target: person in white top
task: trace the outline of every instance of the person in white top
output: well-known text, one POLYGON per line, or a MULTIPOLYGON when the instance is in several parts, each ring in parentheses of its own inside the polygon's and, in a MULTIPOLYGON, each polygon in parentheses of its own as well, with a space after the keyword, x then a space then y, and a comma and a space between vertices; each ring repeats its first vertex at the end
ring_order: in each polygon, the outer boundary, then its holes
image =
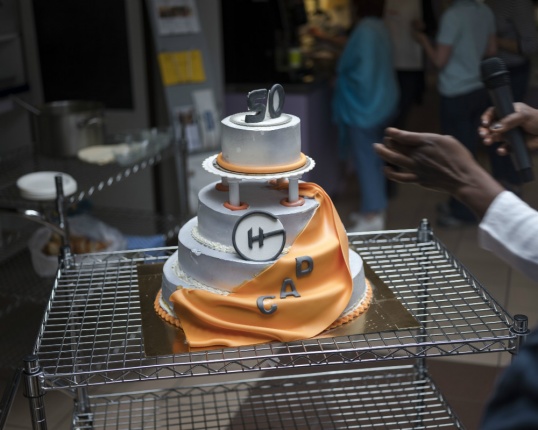
MULTIPOLYGON (((385 161, 402 169, 398 171, 390 167, 386 167, 386 176, 392 180, 405 183, 416 183, 429 188, 447 193, 471 209, 480 221, 479 228, 479 241, 483 247, 494 252, 501 258, 533 279, 538 281, 538 212, 512 193, 507 191, 481 166, 477 163, 471 154, 461 143, 451 136, 426 133, 415 133, 389 127, 386 131, 385 144, 375 143, 375 151, 385 161)), ((516 112, 498 121, 494 121, 493 108, 488 109, 482 117, 482 126, 479 130, 486 146, 502 140, 502 133, 518 125, 527 132, 527 143, 531 149, 538 149, 538 110, 522 103, 514 103, 516 112)), ((508 148, 506 143, 498 149, 499 155, 507 155, 508 148)))
POLYGON ((421 0, 386 0, 383 19, 391 37, 393 48, 393 62, 397 75, 400 91, 400 97, 397 116, 394 122, 395 127, 404 127, 410 110, 415 103, 420 102, 425 88, 424 61, 422 48, 414 38, 411 30, 414 23, 423 21, 421 0))
POLYGON ((408 0, 404 2, 400 0, 387 0, 385 6, 384 17, 384 21, 389 30, 393 44, 394 65, 397 70, 408 70, 415 71, 423 69, 423 61, 422 48, 414 38, 411 31, 414 22, 423 22, 421 0, 408 0))
MULTIPOLYGON (((374 144, 375 151, 386 163, 400 167, 399 171, 386 166, 386 176, 392 180, 404 183, 415 183, 431 189, 448 193, 471 209, 480 221, 478 238, 481 246, 490 251, 533 280, 538 282, 538 212, 510 191, 506 191, 497 181, 476 162, 469 150, 453 137, 445 135, 409 132, 394 128, 388 128, 383 143, 374 144)), ((500 378, 484 413, 480 429, 485 430, 509 429, 538 429, 538 330, 534 329, 527 337, 519 353, 500 378)), ((503 140, 503 132, 518 126, 526 132, 526 143, 530 150, 538 149, 538 111, 522 103, 514 103, 515 112, 499 121, 495 120, 493 108, 488 109, 482 116, 482 124, 478 131, 487 146, 503 140)), ((504 142, 496 151, 501 155, 507 155, 510 146, 504 142)))

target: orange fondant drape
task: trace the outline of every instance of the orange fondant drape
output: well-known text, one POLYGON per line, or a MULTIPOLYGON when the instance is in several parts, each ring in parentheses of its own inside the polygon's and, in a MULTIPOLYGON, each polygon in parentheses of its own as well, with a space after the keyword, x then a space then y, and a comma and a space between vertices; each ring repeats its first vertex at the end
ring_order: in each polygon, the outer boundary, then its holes
POLYGON ((309 338, 321 333, 339 317, 348 303, 352 292, 352 281, 350 273, 347 235, 331 200, 321 187, 312 183, 300 183, 300 195, 316 199, 319 205, 313 217, 296 239, 288 252, 257 276, 241 285, 231 294, 223 296, 199 290, 180 289, 173 293, 170 299, 180 320, 190 347, 225 346, 235 346, 277 341, 290 341, 309 338), (296 277, 296 257, 310 256, 314 263, 312 272, 304 276, 296 277), (285 277, 292 280, 300 297, 290 295, 283 299, 279 297, 285 277), (277 305, 276 312, 269 314, 262 313, 257 306, 257 299, 261 296, 272 296, 276 298, 264 300, 265 309, 277 305))

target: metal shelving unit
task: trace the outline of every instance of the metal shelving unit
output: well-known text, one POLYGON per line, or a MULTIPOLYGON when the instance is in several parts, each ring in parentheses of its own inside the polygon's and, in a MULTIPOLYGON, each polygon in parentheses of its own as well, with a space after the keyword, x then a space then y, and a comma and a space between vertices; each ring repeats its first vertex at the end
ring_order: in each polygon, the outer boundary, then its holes
POLYGON ((447 406, 441 394, 427 375, 419 378, 413 365, 380 369, 328 372, 296 376, 267 377, 234 382, 211 384, 202 384, 165 390, 122 393, 106 396, 91 396, 93 411, 91 418, 77 421, 81 429, 104 428, 157 429, 163 428, 244 429, 256 430, 280 428, 354 429, 363 428, 404 429, 461 428, 461 424, 447 406))
MULTIPOLYGON (((139 172, 157 164, 162 160, 173 155, 177 150, 176 145, 170 143, 166 147, 150 152, 144 157, 139 160, 127 165, 121 165, 114 163, 103 165, 97 165, 84 162, 74 158, 60 158, 40 156, 36 156, 31 149, 21 150, 0 158, 0 209, 42 209, 48 203, 36 202, 22 198, 16 184, 17 179, 26 174, 37 171, 60 171, 72 175, 77 181, 78 189, 76 193, 65 198, 65 204, 77 203, 90 197, 95 193, 115 184, 139 172)), ((55 202, 49 202, 48 206, 53 206, 55 202)))
POLYGON ((281 422, 291 428, 303 428, 293 422, 293 416, 305 413, 312 428, 333 428, 326 419, 350 419, 345 428, 361 425, 388 428, 463 428, 429 379, 424 361, 427 357, 507 351, 517 353, 520 336, 512 318, 427 229, 415 229, 349 235, 350 243, 373 272, 366 275, 379 277, 420 323, 420 328, 305 340, 288 343, 273 343, 222 349, 204 350, 154 357, 145 357, 137 273, 137 265, 163 263, 174 248, 165 248, 81 256, 71 266, 62 268, 56 280, 33 353, 26 361, 26 385, 37 389, 29 397, 34 410, 43 410, 42 397, 47 391, 61 389, 77 393, 76 428, 108 428, 114 423, 123 428, 127 419, 129 428, 176 428, 180 422, 187 428, 229 428, 223 423, 232 418, 224 405, 232 404, 238 407, 242 428, 271 428, 259 422, 281 422), (194 376, 232 377, 234 382, 196 385, 191 388, 94 396, 90 392, 94 387, 111 388, 125 382, 163 381, 194 376), (379 363, 414 358, 417 364, 403 370, 395 366, 378 368, 379 363), (330 372, 342 366, 352 370, 365 363, 377 368, 353 374, 346 371, 330 372), (265 378, 245 380, 248 375, 259 370, 267 373, 265 378), (326 414, 316 415, 321 401, 333 402, 327 406, 326 414), (420 409, 414 404, 406 410, 405 404, 416 398, 422 402, 420 409), (270 379, 273 372, 287 372, 288 376, 270 379), (209 424, 203 420, 213 414, 217 417, 209 424), (301 372, 309 373, 307 377, 296 377, 301 372), (362 386, 369 394, 363 398, 362 391, 362 386), (291 404, 296 405, 291 413, 287 408, 291 404), (314 394, 319 389, 324 394, 319 397, 314 394))
MULTIPOLYGON (((96 193, 177 154, 177 148, 171 137, 165 146, 164 142, 164 131, 159 131, 162 142, 154 147, 150 147, 143 157, 127 165, 113 163, 101 166, 87 163, 72 157, 68 158, 47 157, 34 154, 32 147, 25 147, 0 156, 0 277, 2 284, 0 291, 0 324, 9 325, 12 321, 15 311, 29 308, 38 310, 37 316, 32 315, 23 336, 23 341, 7 336, 3 343, 4 354, 0 360, 0 367, 9 368, 18 365, 21 356, 21 348, 29 349, 24 340, 33 342, 36 331, 40 323, 41 313, 49 300, 54 278, 41 278, 31 269, 32 264, 26 244, 39 225, 24 214, 26 210, 34 211, 51 224, 57 223, 58 213, 55 201, 32 201, 22 197, 16 185, 17 179, 26 174, 41 170, 60 171, 70 174, 78 181, 78 192, 63 199, 65 206, 78 204, 96 193)), ((109 208, 92 208, 92 213, 103 221, 115 226, 120 226, 123 234, 146 235, 162 234, 168 240, 175 241, 181 222, 175 217, 158 215, 149 211, 132 211, 109 208)))
MULTIPOLYGON (((61 200, 64 206, 74 206, 102 190, 157 164, 167 158, 178 156, 178 149, 171 136, 168 143, 164 143, 164 131, 160 130, 161 143, 148 147, 146 152, 129 164, 123 165, 116 163, 104 165, 93 165, 74 158, 61 158, 47 157, 35 154, 30 146, 0 156, 0 276, 2 287, 0 291, 0 325, 18 327, 17 331, 6 332, 2 339, 2 353, 0 364, 1 369, 17 369, 23 356, 31 350, 42 322, 42 316, 53 291, 54 277, 41 278, 32 269, 32 262, 26 244, 38 226, 34 216, 52 224, 57 223, 59 215, 55 201, 37 202, 22 198, 16 185, 17 179, 26 174, 41 170, 66 172, 77 180, 78 192, 61 200), (37 214, 28 217, 29 212, 37 214), (23 323, 20 315, 25 315, 23 323)), ((181 223, 176 217, 159 215, 152 212, 137 211, 135 215, 131 211, 109 208, 92 208, 92 213, 111 225, 120 226, 123 233, 137 236, 162 234, 172 244, 176 238, 181 223)), ((1 407, 0 412, 0 421, 4 421, 7 408, 1 407)), ((13 401, 12 396, 8 396, 7 406, 13 401)))

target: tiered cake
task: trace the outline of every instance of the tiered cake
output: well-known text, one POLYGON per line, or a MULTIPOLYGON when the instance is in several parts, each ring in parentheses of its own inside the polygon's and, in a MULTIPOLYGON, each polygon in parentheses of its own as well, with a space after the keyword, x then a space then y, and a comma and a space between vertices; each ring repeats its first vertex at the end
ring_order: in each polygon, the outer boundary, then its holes
POLYGON ((281 113, 284 100, 283 88, 277 84, 270 91, 258 90, 249 93, 247 100, 250 111, 230 116, 223 120, 222 153, 204 160, 203 168, 221 177, 221 181, 206 186, 199 193, 198 216, 187 222, 180 230, 178 250, 165 262, 161 292, 156 299, 155 306, 161 317, 183 329, 189 347, 234 346, 276 341, 289 341, 310 338, 352 320, 366 310, 371 300, 371 289, 365 278, 362 261, 359 255, 349 249, 345 230, 331 201, 322 188, 312 183, 300 182, 300 177, 314 167, 314 161, 301 152, 300 121, 296 116, 281 113))

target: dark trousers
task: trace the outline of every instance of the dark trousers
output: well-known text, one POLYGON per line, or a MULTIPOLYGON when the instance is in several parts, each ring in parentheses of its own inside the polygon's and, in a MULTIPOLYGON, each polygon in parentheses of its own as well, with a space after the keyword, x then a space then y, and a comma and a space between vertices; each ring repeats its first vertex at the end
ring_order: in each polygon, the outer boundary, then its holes
POLYGON ((510 365, 499 379, 493 394, 485 410, 480 429, 485 430, 526 429, 538 429, 538 330, 534 330, 526 337, 522 347, 510 365))
POLYGON ((397 77, 399 85, 400 94, 397 117, 394 122, 394 127, 403 129, 406 128, 406 120, 413 105, 421 103, 425 88, 425 76, 424 71, 420 70, 421 71, 397 71, 397 77))
MULTIPOLYGON (((441 96, 440 101, 441 128, 443 133, 454 137, 467 147, 472 154, 475 155, 480 139, 478 132, 481 116, 485 110, 489 105, 489 99, 486 89, 478 89, 470 93, 453 97, 441 96)), ((449 205, 452 216, 465 221, 475 221, 476 217, 467 207, 454 198, 450 198, 449 205)))

